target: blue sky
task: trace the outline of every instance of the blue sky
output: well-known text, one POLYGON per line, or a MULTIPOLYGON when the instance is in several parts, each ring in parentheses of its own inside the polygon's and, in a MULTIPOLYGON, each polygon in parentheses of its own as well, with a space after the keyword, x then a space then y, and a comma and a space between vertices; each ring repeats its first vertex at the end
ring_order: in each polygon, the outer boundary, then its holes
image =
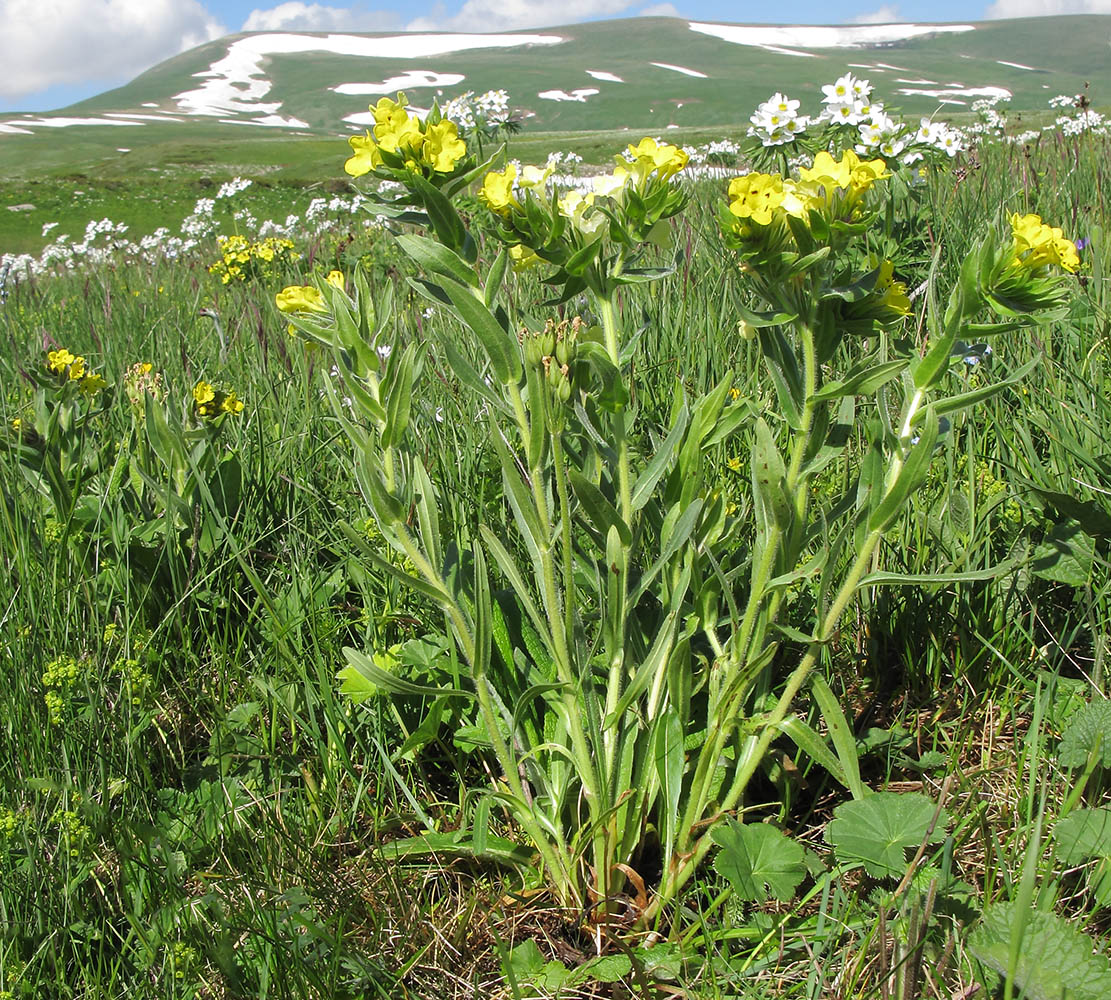
POLYGON ((53 110, 127 82, 148 67, 207 40, 243 30, 306 31, 504 31, 615 17, 660 14, 699 20, 745 23, 815 24, 970 21, 996 17, 1019 17, 1072 13, 1111 13, 1111 0, 894 0, 782 0, 778 3, 727 3, 722 0, 562 0, 556 5, 543 0, 379 0, 350 5, 338 0, 286 0, 269 4, 255 0, 0 0, 0 65, 0 112, 53 110))

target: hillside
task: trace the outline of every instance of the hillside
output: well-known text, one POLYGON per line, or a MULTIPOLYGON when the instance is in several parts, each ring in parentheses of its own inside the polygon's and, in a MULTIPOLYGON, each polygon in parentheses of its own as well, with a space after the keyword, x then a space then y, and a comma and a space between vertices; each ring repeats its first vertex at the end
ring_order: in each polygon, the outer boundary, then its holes
POLYGON ((1012 95, 1011 109, 1044 109, 1049 96, 1080 91, 1086 81, 1111 81, 1111 16, 1071 16, 947 25, 873 25, 836 28, 707 24, 671 18, 625 19, 498 35, 438 34, 362 35, 262 33, 232 35, 196 48, 152 68, 127 85, 50 115, 21 115, 0 117, 0 134, 6 147, 64 126, 82 132, 111 131, 113 145, 133 146, 142 134, 144 141, 203 125, 218 131, 335 133, 365 127, 367 103, 403 88, 417 107, 470 90, 506 89, 531 130, 615 129, 657 130, 742 123, 755 105, 777 88, 815 104, 820 86, 849 69, 872 80, 879 96, 913 114, 965 110, 977 97, 1006 92, 1012 95))

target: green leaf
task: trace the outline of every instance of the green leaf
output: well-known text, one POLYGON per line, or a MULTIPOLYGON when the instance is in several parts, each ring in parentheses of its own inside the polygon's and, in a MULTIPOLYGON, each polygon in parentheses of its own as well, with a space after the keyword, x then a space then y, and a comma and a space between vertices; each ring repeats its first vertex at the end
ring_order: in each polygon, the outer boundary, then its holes
POLYGON ((780 902, 790 901, 806 872, 803 847, 768 824, 741 824, 730 817, 711 831, 711 838, 721 849, 714 861, 715 869, 729 880, 735 892, 744 900, 761 903, 767 900, 769 893, 780 902))
POLYGON ((924 481, 932 461, 939 428, 938 420, 931 407, 927 407, 927 415, 917 443, 913 445, 894 482, 883 496, 869 518, 867 524, 869 532, 885 530, 903 507, 907 499, 924 481))
POLYGON ((451 833, 428 833, 383 844, 379 850, 381 856, 389 860, 400 860, 430 856, 441 857, 452 856, 482 859, 512 867, 527 866, 533 857, 533 852, 504 838, 487 834, 485 848, 481 853, 476 850, 473 838, 464 832, 451 833))
POLYGON ((1031 571, 1040 578, 1063 583, 1078 588, 1085 586, 1090 578, 1095 555, 1094 539, 1077 522, 1070 519, 1056 524, 1042 543, 1034 550, 1031 571))
POLYGON ((664 861, 671 858, 679 812, 679 805, 684 767, 683 727, 678 712, 673 706, 669 706, 663 716, 657 720, 654 738, 654 762, 663 800, 664 861))
POLYGON ((480 287, 478 279, 473 269, 455 252, 442 244, 423 236, 412 234, 401 234, 396 237, 396 241, 404 252, 408 254, 422 270, 436 274, 475 288, 480 287))
POLYGON ((837 699, 824 679, 819 674, 811 674, 811 689, 825 723, 845 776, 847 784, 854 798, 859 800, 865 798, 868 792, 861 779, 855 736, 837 699))
POLYGON ((930 825, 935 813, 935 804, 924 795, 880 792, 861 799, 841 804, 834 811, 834 819, 828 824, 825 834, 827 841, 833 845, 838 859, 842 864, 861 865, 875 878, 899 878, 905 874, 907 866, 906 850, 916 849, 925 842, 933 843, 944 839, 948 818, 942 810, 931 832, 930 825))
POLYGON ((387 654, 376 654, 372 657, 350 647, 344 647, 343 653, 350 666, 340 671, 337 676, 343 680, 341 691, 350 695, 357 701, 381 692, 421 696, 474 698, 473 693, 464 690, 449 688, 436 688, 412 683, 390 672, 396 661, 387 654))
POLYGON ((407 182, 420 196, 436 234, 440 241, 453 251, 462 248, 466 240, 467 234, 461 219, 446 196, 419 174, 409 173, 407 182))
POLYGON ((1058 752, 1058 761, 1064 767, 1081 768, 1086 765, 1091 754, 1095 753, 1099 762, 1106 768, 1111 768, 1111 700, 1100 699, 1083 706, 1072 716, 1062 737, 1058 752))
POLYGON ((810 398, 811 402, 827 401, 845 396, 870 395, 900 373, 907 365, 907 360, 897 360, 876 365, 857 371, 850 371, 845 379, 828 383, 810 398))
POLYGON ((1012 980, 1025 1000, 1104 1000, 1111 995, 1111 963, 1088 936, 1071 926, 1055 914, 1038 910, 1020 910, 1017 904, 1008 902, 992 905, 985 910, 981 925, 969 936, 968 949, 977 960, 1000 976, 1007 976, 1012 954, 1017 954, 1018 960, 1012 980))
POLYGON ((523 369, 518 345, 515 338, 510 335, 483 302, 468 287, 445 278, 441 286, 462 322, 475 333, 487 354, 496 378, 504 384, 518 381, 523 369))
POLYGON ((1066 864, 1080 864, 1092 858, 1111 858, 1111 807, 1077 809, 1056 824, 1054 835, 1058 854, 1066 864))
POLYGON ((631 972, 632 965, 628 956, 624 954, 598 956, 589 960, 572 970, 567 981, 569 985, 590 981, 595 981, 601 983, 616 983, 631 972))

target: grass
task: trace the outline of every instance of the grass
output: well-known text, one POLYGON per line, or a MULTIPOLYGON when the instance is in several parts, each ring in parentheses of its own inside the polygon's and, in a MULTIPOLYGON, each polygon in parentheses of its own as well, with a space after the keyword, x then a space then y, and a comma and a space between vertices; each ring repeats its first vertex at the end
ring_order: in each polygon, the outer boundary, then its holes
MULTIPOLYGON (((25 418, 43 349, 66 345, 119 386, 129 364, 152 361, 179 400, 202 378, 234 388, 248 405, 212 442, 212 462, 235 462, 237 490, 218 538, 148 509, 155 546, 117 541, 140 520, 118 525, 54 511, 9 448, 2 455, 0 526, 0 997, 517 997, 550 994, 509 980, 502 969, 509 947, 534 939, 545 957, 575 968, 595 953, 579 914, 562 912, 512 870, 444 855, 390 860, 381 849, 430 823, 448 833, 468 821, 467 788, 485 784, 489 760, 454 739, 452 716, 419 751, 397 752, 429 706, 382 696, 357 705, 338 690, 343 645, 377 650, 437 627, 432 608, 359 560, 338 523, 348 520, 375 543, 339 427, 323 391, 330 363, 288 336, 272 294, 300 272, 227 288, 212 281, 204 259, 42 278, 13 287, 0 311, 5 419, 25 418), (57 662, 73 665, 63 682, 43 680, 57 662)), ((936 175, 925 193, 928 229, 905 238, 908 285, 923 276, 936 249, 945 279, 975 237, 1004 211, 1035 211, 1092 241, 1067 317, 1029 337, 1002 335, 982 362, 952 377, 968 382, 1043 359, 1019 390, 996 398, 951 428, 910 514, 888 538, 881 565, 904 573, 986 568, 1010 558, 1015 570, 984 583, 863 592, 823 666, 854 730, 863 778, 874 788, 923 792, 946 807, 953 823, 922 856, 942 887, 895 895, 893 883, 844 868, 824 878, 816 865, 791 901, 745 902, 707 865, 621 983, 580 983, 562 996, 876 998, 955 995, 983 976, 968 944, 982 909, 999 900, 1023 899, 1106 942, 1109 913, 1095 895, 1092 866, 1065 865, 1052 849, 1055 820, 1080 807, 1107 804, 1106 770, 1059 765, 1056 747, 1079 703, 1105 695, 1109 593, 1105 545, 1107 404, 1106 141, 1044 144, 1031 161, 1011 147, 985 147, 976 169, 936 175), (1091 544, 1062 531, 1079 516, 1091 544)), ((648 321, 634 369, 641 410, 662 416, 676 380, 703 390, 731 369, 745 398, 768 399, 757 350, 738 333, 711 219, 721 185, 700 183, 675 239, 683 258, 673 276, 625 295, 623 311, 648 321)), ((364 269, 375 289, 394 288, 398 337, 418 346, 427 370, 413 413, 433 480, 450 484, 454 522, 503 519, 491 446, 447 375, 424 313, 405 281, 408 266, 378 234, 302 247, 308 268, 364 269)), ((814 762, 784 741, 748 803, 752 816, 783 827, 818 858, 832 856, 824 831, 845 795, 814 762)), ((107 463, 141 446, 125 395, 117 389, 91 435, 107 463)), ((177 218, 206 187, 183 174, 135 211, 136 227, 177 218)), ((134 203, 138 184, 106 175, 40 186, 42 208, 59 210, 80 184, 134 203)), ((247 196, 256 216, 283 215, 299 191, 269 174, 247 196)), ((729 450, 721 453, 721 488, 743 502, 747 485, 728 470, 729 450)), ((333 145, 312 149, 321 183, 339 160, 333 145)), ((518 834, 495 814, 494 832, 518 834)))

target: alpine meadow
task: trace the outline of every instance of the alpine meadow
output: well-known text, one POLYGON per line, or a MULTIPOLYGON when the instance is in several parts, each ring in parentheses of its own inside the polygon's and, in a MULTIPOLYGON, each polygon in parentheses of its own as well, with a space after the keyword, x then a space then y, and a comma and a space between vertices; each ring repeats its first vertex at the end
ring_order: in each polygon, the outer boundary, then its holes
POLYGON ((0 561, 0 1000, 307 998, 322 1000, 666 1000, 1104 1000, 1111 995, 1111 214, 1111 15, 939 25, 751 26, 644 17, 498 35, 239 33, 182 53, 123 87, 57 113, 0 115, 0 561))

